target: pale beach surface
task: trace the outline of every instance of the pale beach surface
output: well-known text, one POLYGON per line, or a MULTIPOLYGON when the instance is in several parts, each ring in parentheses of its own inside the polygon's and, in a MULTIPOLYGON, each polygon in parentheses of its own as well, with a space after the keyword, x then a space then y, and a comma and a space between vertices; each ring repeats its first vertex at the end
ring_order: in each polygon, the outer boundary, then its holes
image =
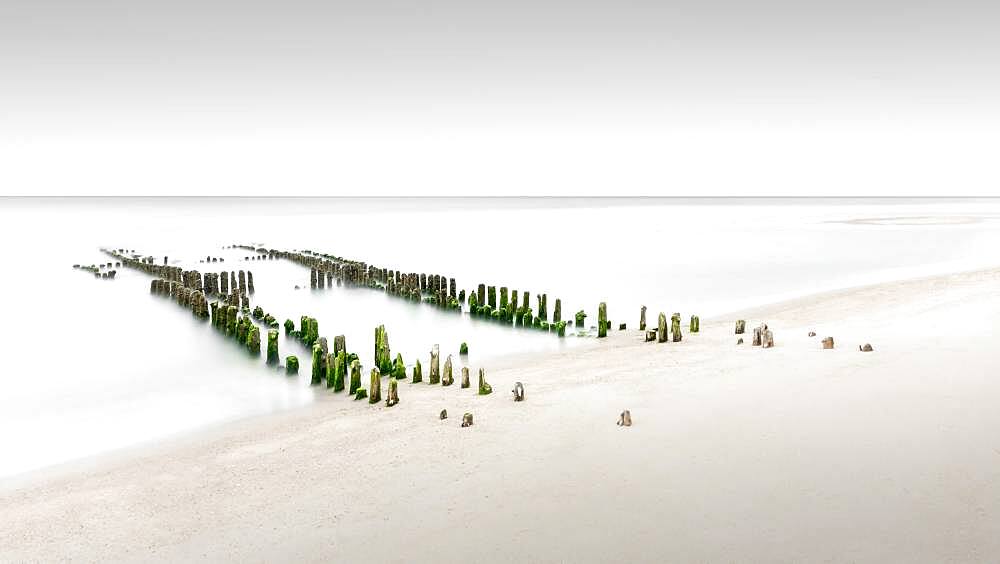
MULTIPOLYGON (((512 358, 486 367, 495 394, 481 398, 471 389, 449 388, 400 382, 400 404, 389 409, 325 394, 306 407, 234 422, 5 481, 0 496, 0 560, 330 562, 633 562, 762 561, 967 562, 1000 560, 1000 354, 994 331, 1000 315, 1000 269, 850 288, 702 321, 700 334, 685 334, 682 343, 645 343, 637 330, 638 312, 614 316, 633 328, 585 346, 512 358), (750 328, 764 320, 775 333, 776 348, 750 347, 750 328), (737 346, 732 324, 739 316, 748 320, 747 344, 737 346), (526 402, 514 403, 509 392, 515 380, 526 384, 526 402), (621 409, 630 408, 635 425, 623 429, 614 423, 621 409), (474 427, 459 428, 464 411, 475 413, 474 427), (834 336, 836 349, 822 350, 820 339, 834 336), (871 354, 858 351, 867 341, 876 348, 871 354)), ((657 310, 646 314, 655 326, 657 310)))

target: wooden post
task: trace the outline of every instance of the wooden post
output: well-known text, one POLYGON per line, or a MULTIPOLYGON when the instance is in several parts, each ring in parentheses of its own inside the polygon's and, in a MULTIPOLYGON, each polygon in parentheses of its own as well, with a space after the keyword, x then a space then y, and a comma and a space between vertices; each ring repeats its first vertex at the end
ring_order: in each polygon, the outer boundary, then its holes
POLYGON ((439 345, 435 344, 432 348, 431 355, 431 362, 429 380, 429 384, 433 385, 440 383, 439 358, 439 345))
POLYGON ((380 371, 376 368, 372 368, 370 374, 369 401, 370 404, 375 404, 381 402, 381 376, 380 371))
POLYGON ((666 342, 668 339, 666 317, 664 313, 660 311, 658 319, 658 342, 661 343, 666 342))
POLYGON ((485 375, 485 369, 480 367, 479 372, 479 378, 478 395, 487 395, 491 393, 492 389, 490 385, 486 382, 485 375))
POLYGON ((608 325, 606 306, 606 302, 602 302, 599 304, 598 317, 598 338, 602 338, 606 337, 607 333, 608 325))
POLYGON ((443 386, 449 386, 453 383, 452 364, 451 355, 448 355, 444 364, 444 368, 442 380, 441 382, 443 386))
POLYGON ((641 306, 640 320, 639 327, 640 331, 646 331, 646 306, 641 306))
POLYGON ((350 376, 349 395, 355 395, 358 389, 361 388, 361 366, 359 361, 357 359, 350 361, 350 376))
POLYGON ((462 367, 461 388, 470 388, 469 371, 468 367, 462 367))
POLYGON ((692 315, 690 319, 690 324, 689 329, 691 333, 698 333, 700 328, 700 320, 698 316, 692 315))

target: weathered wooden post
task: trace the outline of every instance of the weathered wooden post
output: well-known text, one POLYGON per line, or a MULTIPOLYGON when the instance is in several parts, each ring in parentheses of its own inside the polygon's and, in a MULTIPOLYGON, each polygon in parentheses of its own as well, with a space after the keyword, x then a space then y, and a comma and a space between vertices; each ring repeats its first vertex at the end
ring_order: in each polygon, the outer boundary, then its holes
POLYGON ((396 378, 390 378, 388 384, 388 389, 386 403, 386 407, 391 407, 399 403, 398 390, 398 384, 396 378))
POLYGON ((565 329, 568 324, 564 321, 560 321, 555 324, 556 332, 559 337, 565 337, 565 329))
POLYGON ((492 389, 490 385, 486 382, 485 375, 485 369, 480 367, 479 372, 479 378, 478 395, 487 395, 491 393, 492 389))
POLYGON ((381 373, 386 374, 390 374, 393 370, 388 342, 387 333, 383 325, 379 325, 375 331, 375 362, 381 373))
POLYGON ((392 373, 394 379, 405 379, 406 375, 405 364, 402 358, 401 353, 397 353, 396 359, 393 364, 392 373))
POLYGON ((357 359, 350 361, 350 376, 349 395, 355 395, 358 389, 361 388, 361 366, 359 361, 357 359))
POLYGON ((465 356, 469 355, 468 354, 468 346, 466 342, 462 342, 460 346, 460 355, 465 356))
POLYGON ((462 428, 469 427, 473 426, 473 414, 467 412, 463 414, 461 426, 462 428))
POLYGON ((248 271, 247 272, 247 276, 248 292, 251 294, 255 293, 253 278, 252 272, 248 271))
POLYGON ((658 319, 658 342, 661 343, 666 342, 668 339, 667 327, 665 314, 660 311, 658 319))
POLYGON ((336 354, 343 351, 346 355, 346 340, 344 335, 339 335, 334 337, 334 347, 332 353, 336 354))
POLYGON ((745 320, 737 320, 735 324, 735 334, 744 334, 745 330, 745 320))
POLYGON ((499 309, 504 312, 507 308, 509 300, 508 299, 508 287, 500 287, 499 309))
POLYGON ((553 313, 553 323, 557 324, 561 322, 561 300, 557 298, 555 301, 553 313))
POLYGON ((287 336, 289 336, 294 329, 294 323, 291 319, 287 319, 284 323, 284 328, 286 337, 287 336))
POLYGON ((529 328, 533 326, 533 320, 532 313, 530 309, 523 311, 521 318, 521 325, 525 327, 529 327, 529 328))
POLYGON ((417 359, 413 368, 412 375, 413 373, 412 379, 412 383, 418 383, 422 382, 422 368, 419 359, 417 359))
POLYGON ((538 317, 543 321, 547 321, 548 316, 547 313, 547 294, 541 294, 539 298, 539 308, 538 317))
POLYGON ((299 370, 299 362, 297 357, 293 355, 286 356, 285 366, 286 364, 286 374, 291 375, 297 374, 299 370))
POLYGON ((700 328, 700 320, 698 316, 692 315, 690 319, 690 324, 689 329, 691 333, 698 333, 700 328))
POLYGON ((312 350, 312 374, 311 385, 318 385, 322 382, 323 376, 323 353, 322 348, 318 343, 313 345, 312 350))
POLYGON ((344 388, 344 383, 346 367, 346 352, 342 350, 334 353, 332 363, 332 380, 330 376, 331 367, 328 363, 328 388, 332 387, 334 392, 341 392, 344 388))
POLYGON ((375 404, 381 402, 381 376, 380 371, 376 368, 372 368, 370 374, 369 401, 370 404, 375 404))
POLYGON ((477 303, 481 305, 486 303, 485 284, 479 284, 477 290, 477 303))
POLYGON ((575 315, 575 327, 581 328, 585 326, 585 320, 587 316, 584 310, 579 310, 575 315))
POLYGON ((259 356, 261 347, 259 329, 257 325, 250 323, 246 344, 248 351, 252 354, 259 356))
POLYGON ((429 384, 433 385, 440 383, 439 360, 439 345, 435 344, 432 348, 431 355, 431 360, 429 380, 429 384))
POLYGON ((760 346, 762 339, 762 327, 759 326, 754 328, 753 333, 753 337, 752 346, 760 346))
POLYGON ((602 338, 606 337, 607 333, 608 326, 606 306, 606 302, 602 302, 599 304, 598 317, 598 338, 602 338))
POLYGON ((496 286, 488 286, 488 300, 487 302, 491 309, 496 309, 497 304, 496 295, 496 286))
POLYGON ((641 306, 640 320, 639 327, 640 331, 646 331, 646 306, 641 306))
POLYGON ((671 324, 672 342, 679 342, 682 340, 681 327, 681 318, 679 313, 673 313, 671 320, 671 324))
POLYGON ((467 366, 463 366, 462 369, 461 388, 465 389, 470 387, 469 370, 467 366))
POLYGON ((762 332, 762 348, 771 348, 774 346, 773 335, 772 331, 765 325, 762 332))
POLYGON ((827 337, 822 340, 822 343, 823 349, 833 349, 834 347, 834 339, 831 337, 827 337))
POLYGON ((444 364, 444 368, 442 382, 441 382, 443 386, 450 386, 453 382, 452 368, 452 364, 451 355, 448 355, 444 364))

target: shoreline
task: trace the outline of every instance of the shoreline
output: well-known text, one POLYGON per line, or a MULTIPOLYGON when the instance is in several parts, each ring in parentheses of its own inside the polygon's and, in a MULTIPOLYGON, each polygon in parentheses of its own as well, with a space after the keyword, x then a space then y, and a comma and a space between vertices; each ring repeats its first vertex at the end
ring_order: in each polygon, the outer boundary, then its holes
MULTIPOLYGON (((4 479, 0 500, 8 510, 0 521, 0 534, 19 540, 11 558, 66 559, 58 547, 75 546, 81 559, 287 558, 402 561, 436 557, 451 562, 490 555, 495 560, 712 560, 751 559, 910 560, 975 559, 1000 554, 1000 443, 988 433, 1000 423, 990 328, 1000 309, 1000 267, 833 290, 703 319, 701 332, 678 343, 644 343, 639 330, 615 331, 587 346, 513 356, 486 368, 494 394, 479 398, 474 390, 399 382, 401 405, 388 409, 321 393, 309 406, 216 424, 153 443, 145 443, 4 479), (764 318, 775 332, 774 350, 736 346, 731 323, 746 318, 749 330, 764 318), (402 550, 370 552, 372 526, 395 538, 402 550), (521 405, 510 401, 509 389, 514 380, 526 382, 527 399, 521 405), (636 425, 623 430, 612 423, 621 409, 630 408, 636 425), (476 426, 458 429, 462 411, 475 413, 476 426), (823 352, 818 341, 829 333, 836 338, 836 349, 823 352), (872 342, 875 353, 857 352, 859 342, 872 342), (440 407, 448 408, 449 420, 437 421, 440 407), (562 534, 566 543, 547 542, 553 534, 562 534)), ((648 311, 647 325, 654 328, 657 312, 648 311)))
MULTIPOLYGON (((297 417, 296 412, 320 409, 324 403, 342 399, 354 402, 343 394, 335 395, 317 387, 317 396, 311 403, 268 413, 245 415, 210 423, 206 425, 176 432, 166 436, 129 445, 6 476, 0 476, 0 494, 85 471, 97 469, 173 448, 178 448, 205 440, 206 436, 216 437, 239 431, 248 424, 266 426, 283 419, 297 417)), ((913 285, 933 281, 958 281, 981 276, 1000 276, 1000 266, 905 278, 828 290, 782 299, 703 318, 702 325, 713 325, 741 318, 747 319, 774 316, 782 311, 798 309, 819 302, 878 291, 885 286, 913 285)), ((492 361, 487 370, 509 370, 530 362, 540 361, 566 351, 531 351, 492 361)), ((657 313, 649 309, 646 327, 655 329, 657 313)), ((609 329, 609 343, 618 341, 622 332, 609 329)), ((580 350, 602 344, 595 337, 585 337, 594 340, 580 350)), ((626 329, 625 334, 642 335, 637 329, 626 329)), ((456 364, 456 381, 460 376, 461 364, 456 364)), ((408 380, 400 382, 400 389, 405 392, 408 380)), ((573 333, 565 339, 581 339, 573 333)), ((681 321, 686 335, 686 320, 681 321)), ((747 335, 752 333, 748 320, 747 335)))

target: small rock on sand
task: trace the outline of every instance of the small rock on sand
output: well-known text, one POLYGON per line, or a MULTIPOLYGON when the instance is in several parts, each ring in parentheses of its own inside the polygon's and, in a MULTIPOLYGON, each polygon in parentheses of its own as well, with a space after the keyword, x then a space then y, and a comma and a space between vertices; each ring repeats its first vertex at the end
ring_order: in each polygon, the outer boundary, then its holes
POLYGON ((817 334, 813 331, 810 331, 808 334, 809 337, 815 337, 816 335, 817 334))
POLYGON ((873 350, 872 346, 870 344, 866 343, 865 345, 861 346, 859 346, 859 350, 862 352, 872 352, 873 350))
POLYGON ((447 419, 448 416, 447 411, 446 409, 442 409, 439 415, 439 419, 442 420, 447 419))

